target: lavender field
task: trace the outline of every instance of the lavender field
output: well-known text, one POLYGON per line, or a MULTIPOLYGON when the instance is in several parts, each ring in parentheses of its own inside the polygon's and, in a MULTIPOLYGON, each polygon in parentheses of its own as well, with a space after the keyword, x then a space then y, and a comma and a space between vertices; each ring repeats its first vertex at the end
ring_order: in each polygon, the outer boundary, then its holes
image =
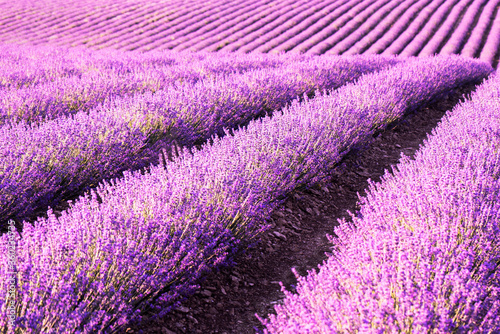
POLYGON ((93 0, 82 3, 78 1, 42 0, 37 2, 25 1, 1 1, 0 6, 0 43, 10 43, 36 45, 49 43, 60 46, 83 46, 93 49, 108 48, 131 51, 168 50, 261 52, 266 53, 286 52, 312 54, 350 55, 355 54, 400 54, 408 56, 422 56, 434 54, 459 54, 470 57, 476 57, 497 65, 500 45, 500 24, 499 1, 495 0, 418 0, 340 0, 292 1, 288 0, 236 1, 128 1, 93 0))
MULTIPOLYGON (((271 217, 296 190, 312 189, 323 182, 349 157, 369 147, 379 134, 464 87, 476 85, 475 92, 449 110, 412 158, 405 156, 377 182, 372 181, 349 218, 332 216, 328 259, 304 276, 291 267, 298 283, 291 291, 282 285, 283 297, 267 316, 256 315, 261 333, 500 333, 500 160, 500 80, 496 72, 500 56, 500 0, 457 0, 197 1, 41 1, 0 1, 0 333, 219 333, 196 319, 182 303, 203 293, 209 305, 214 289, 226 295, 223 287, 200 291, 200 285, 208 275, 224 268, 238 268, 237 257, 261 245, 270 230, 284 244, 288 237, 273 229, 271 217), (168 323, 170 314, 182 312, 191 324, 168 323), (145 327, 152 321, 162 323, 162 327, 145 327)), ((229 301, 217 304, 221 310, 231 306, 229 301)), ((238 301, 250 304, 241 293, 238 301)))

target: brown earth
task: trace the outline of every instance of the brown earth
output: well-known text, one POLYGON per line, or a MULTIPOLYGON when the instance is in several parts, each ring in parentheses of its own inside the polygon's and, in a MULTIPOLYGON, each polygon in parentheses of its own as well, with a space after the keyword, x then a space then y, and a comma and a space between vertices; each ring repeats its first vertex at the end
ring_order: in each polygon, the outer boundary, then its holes
POLYGON ((161 333, 166 334, 195 333, 248 334, 264 328, 254 314, 265 318, 283 298, 279 283, 282 282, 289 291, 293 291, 297 280, 290 269, 295 267, 300 275, 306 275, 308 270, 314 269, 327 258, 326 253, 331 251, 326 234, 332 234, 339 218, 351 216, 347 212, 357 212, 358 193, 363 196, 368 185, 368 178, 378 182, 384 173, 399 162, 402 154, 413 156, 428 135, 446 112, 475 89, 475 85, 467 85, 451 93, 437 102, 421 108, 417 112, 406 115, 400 122, 390 125, 387 130, 377 135, 368 147, 356 153, 350 153, 343 160, 340 166, 331 171, 328 179, 306 190, 296 191, 291 194, 284 204, 273 213, 269 221, 273 227, 262 236, 262 241, 258 246, 235 258, 237 265, 231 268, 224 268, 208 275, 195 295, 183 301, 182 305, 162 319, 153 321, 146 317, 140 324, 127 328, 125 333, 161 333))

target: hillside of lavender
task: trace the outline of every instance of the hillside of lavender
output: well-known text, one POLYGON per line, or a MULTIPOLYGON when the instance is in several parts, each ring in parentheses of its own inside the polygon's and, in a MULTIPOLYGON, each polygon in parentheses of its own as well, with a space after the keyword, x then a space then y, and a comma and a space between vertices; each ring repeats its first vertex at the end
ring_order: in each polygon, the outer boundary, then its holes
POLYGON ((499 150, 500 80, 496 72, 500 55, 500 0, 452 0, 198 1, 91 1, 0 1, 0 333, 121 333, 151 314, 160 320, 193 295, 209 272, 236 265, 233 260, 238 253, 256 246, 270 227, 268 220, 293 191, 317 185, 349 155, 370 145, 376 134, 461 87, 476 84, 476 92, 448 112, 413 158, 405 157, 379 182, 373 182, 349 220, 341 219, 329 237, 334 254, 304 277, 297 274, 297 291, 287 292, 272 314, 260 319, 264 333, 342 333, 346 332, 415 333, 500 333, 499 150))

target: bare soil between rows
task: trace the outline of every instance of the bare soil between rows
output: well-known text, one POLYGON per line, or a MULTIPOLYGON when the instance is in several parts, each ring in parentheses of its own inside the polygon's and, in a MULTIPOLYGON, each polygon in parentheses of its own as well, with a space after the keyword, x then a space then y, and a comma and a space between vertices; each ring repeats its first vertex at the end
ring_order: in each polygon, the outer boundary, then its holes
POLYGON ((368 186, 368 179, 379 181, 386 171, 390 172, 399 161, 402 154, 412 157, 446 112, 454 107, 459 101, 469 97, 476 86, 471 83, 454 91, 447 96, 408 115, 376 136, 371 144, 359 151, 349 153, 324 181, 307 189, 294 191, 282 206, 275 210, 269 221, 273 227, 262 236, 262 241, 255 247, 235 257, 236 266, 212 272, 200 284, 201 288, 192 296, 183 301, 181 306, 161 319, 152 321, 145 315, 141 323, 126 328, 125 333, 158 333, 167 334, 196 333, 247 334, 261 332, 263 327, 255 314, 265 318, 274 311, 274 305, 279 304, 284 297, 278 282, 283 282, 288 291, 293 291, 297 282, 290 268, 295 268, 300 275, 306 275, 308 271, 315 270, 326 258, 332 247, 325 235, 333 234, 340 218, 350 219, 349 211, 355 213, 358 209, 358 195, 363 196, 368 186))

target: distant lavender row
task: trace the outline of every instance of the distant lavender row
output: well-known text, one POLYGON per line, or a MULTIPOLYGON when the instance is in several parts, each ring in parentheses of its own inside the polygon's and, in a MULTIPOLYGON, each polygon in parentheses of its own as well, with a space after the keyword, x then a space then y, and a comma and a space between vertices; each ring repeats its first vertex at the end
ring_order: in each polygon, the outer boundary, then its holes
MULTIPOLYGON (((309 26, 310 22, 304 22, 310 20, 311 15, 319 17, 324 13, 328 12, 327 8, 333 8, 339 4, 330 4, 329 1, 322 0, 311 3, 311 1, 296 1, 282 8, 278 11, 270 7, 262 13, 266 16, 258 20, 246 29, 239 31, 235 30, 232 34, 220 41, 218 45, 202 42, 204 38, 202 35, 195 40, 190 42, 190 49, 202 48, 207 51, 215 51, 219 50, 223 52, 239 50, 244 51, 243 49, 248 51, 252 50, 252 45, 260 45, 262 41, 271 39, 271 36, 278 36, 286 40, 286 38, 294 35, 293 29, 299 29, 298 25, 309 26), (293 26, 283 25, 289 20, 293 20, 293 26)), ((177 48, 184 48, 184 44, 177 48)), ((212 37, 215 41, 216 36, 212 37)))
POLYGON ((108 70, 90 69, 79 76, 58 78, 45 84, 13 90, 0 91, 0 124, 11 122, 41 122, 81 111, 86 111, 106 101, 112 100, 120 96, 140 94, 150 91, 154 92, 175 84, 194 83, 203 78, 229 74, 235 72, 241 73, 251 69, 255 69, 279 66, 292 57, 269 57, 245 55, 239 58, 233 56, 219 57, 211 56, 198 61, 189 62, 183 58, 183 53, 178 54, 173 58, 174 52, 166 53, 171 65, 157 66, 153 68, 135 65, 142 57, 132 62, 124 63, 117 61, 113 63, 109 60, 109 66, 114 66, 115 70, 108 70))
MULTIPOLYGON (((389 6, 391 9, 395 2, 399 4, 400 1, 377 0, 371 4, 361 12, 356 15, 354 19, 349 21, 337 29, 333 31, 321 41, 308 50, 309 53, 316 54, 322 54, 324 53, 342 41, 348 36, 358 30, 360 24, 367 21, 371 17, 376 13, 386 10, 389 6)), ((369 1, 363 1, 363 3, 367 3, 369 1)), ((325 31, 329 31, 328 27, 325 31)))
POLYGON ((481 49, 480 48, 483 37, 486 33, 487 29, 496 7, 500 4, 500 0, 491 0, 486 3, 483 9, 478 20, 477 24, 472 31, 469 38, 460 53, 462 55, 470 57, 474 57, 480 54, 481 49))
POLYGON ((396 34, 395 30, 402 30, 402 28, 406 26, 408 19, 412 13, 421 9, 428 1, 424 0, 417 1, 415 0, 407 0, 383 18, 369 33, 364 36, 360 36, 354 45, 341 54, 346 55, 350 55, 362 53, 372 45, 378 44, 376 45, 382 50, 389 44, 388 41, 394 38, 396 34), (384 43, 381 39, 385 39, 384 43))
POLYGON ((431 13, 435 12, 441 4, 445 2, 444 0, 426 0, 427 4, 425 7, 421 8, 416 6, 411 8, 411 10, 405 13, 401 19, 390 29, 388 34, 386 34, 379 40, 374 43, 365 53, 377 53, 389 55, 390 54, 399 54, 415 37, 419 33, 420 29, 428 20, 431 13))
POLYGON ((87 112, 80 112, 75 115, 47 122, 38 127, 24 124, 0 127, 0 156, 4 157, 0 163, 0 219, 2 229, 10 218, 22 221, 41 208, 52 207, 69 194, 79 191, 88 184, 96 184, 104 179, 117 176, 124 170, 141 168, 151 163, 157 163, 159 148, 172 147, 173 143, 189 147, 200 144, 216 134, 223 135, 223 128, 234 128, 281 107, 304 94, 309 94, 317 90, 330 90, 357 79, 364 73, 375 71, 400 62, 398 58, 376 56, 328 57, 324 56, 290 64, 276 69, 253 70, 246 73, 202 81, 194 85, 188 85, 173 89, 160 90, 154 93, 115 99, 87 112))
MULTIPOLYGON (((67 31, 67 33, 54 40, 58 45, 67 45, 74 42, 78 35, 82 36, 91 36, 86 44, 87 48, 96 45, 100 45, 99 49, 108 49, 110 41, 117 43, 125 38, 131 38, 130 33, 133 32, 141 31, 142 40, 147 40, 146 35, 149 34, 156 20, 166 17, 175 24, 175 19, 182 22, 179 16, 195 12, 201 8, 202 4, 191 1, 186 1, 172 0, 170 1, 159 1, 143 3, 139 6, 135 3, 120 3, 122 11, 121 15, 117 17, 108 9, 108 13, 103 15, 114 19, 102 21, 103 13, 95 12, 91 17, 87 16, 85 22, 76 29, 67 31), (127 10, 131 5, 136 8, 132 10, 127 10), (144 30, 145 25, 150 27, 144 30)), ((93 3, 102 6, 105 11, 108 8, 104 7, 101 1, 93 3)), ((214 6, 221 3, 221 0, 212 2, 214 6)))
MULTIPOLYGON (((46 1, 42 0, 34 3, 27 3, 23 1, 18 1, 11 3, 4 3, 4 15, 11 14, 4 24, 4 32, 0 41, 6 42, 15 39, 23 44, 53 43, 70 35, 71 39, 65 41, 65 46, 88 44, 102 32, 97 29, 85 31, 86 26, 98 26, 107 21, 109 27, 114 22, 107 20, 118 15, 119 11, 132 12, 135 6, 131 3, 118 3, 107 0, 81 2, 72 0, 66 1, 46 1), (74 43, 77 37, 85 39, 85 43, 74 43), (29 39, 33 43, 26 43, 29 39), (28 23, 32 23, 31 28, 28 23)), ((166 3, 155 3, 157 8, 166 3)), ((179 5, 179 1, 173 1, 173 5, 179 5)), ((139 7, 144 7, 144 3, 139 7)))
POLYGON ((16 64, 1 61, 0 66, 0 90, 11 89, 17 89, 23 87, 33 86, 42 83, 53 80, 59 77, 73 76, 77 76, 81 75, 81 71, 73 67, 61 65, 43 69, 40 68, 39 64, 35 63, 21 62, 16 64))
POLYGON ((368 17, 359 16, 359 20, 355 21, 356 25, 360 26, 346 36, 342 36, 342 39, 336 43, 329 43, 334 46, 327 50, 325 54, 333 54, 337 55, 341 54, 370 33, 376 32, 376 29, 380 29, 382 21, 389 16, 396 14, 399 16, 414 0, 402 0, 398 1, 390 1, 373 14, 368 17), (359 25, 360 20, 363 24, 359 25))
POLYGON ((297 295, 287 292, 283 305, 275 307, 277 315, 270 315, 270 319, 263 321, 267 328, 266 333, 303 333, 306 327, 309 333, 371 332, 411 333, 500 333, 500 280, 499 259, 500 239, 500 79, 498 74, 479 87, 470 100, 460 104, 444 118, 412 160, 405 156, 391 174, 387 173, 380 183, 372 183, 366 197, 362 198, 360 212, 353 217, 354 225, 343 220, 335 232, 338 238, 332 238, 335 253, 319 269, 319 274, 312 270, 307 277, 298 277, 297 295))
POLYGON ((462 48, 467 39, 467 35, 471 33, 471 28, 473 27, 473 23, 476 16, 479 12, 479 9, 489 0, 475 0, 471 6, 467 10, 467 11, 457 27, 452 33, 451 37, 449 39, 440 51, 439 53, 444 55, 455 54, 459 52, 462 48))
MULTIPOLYGON (((310 36, 305 40, 292 48, 293 52, 298 52, 300 53, 308 51, 318 55, 322 50, 315 49, 320 42, 334 34, 352 21, 351 20, 359 14, 370 10, 377 4, 377 0, 360 1, 356 0, 352 0, 337 9, 343 9, 340 16, 339 16, 332 22, 323 27, 312 36, 310 36)), ((336 14, 336 10, 331 14, 336 14)), ((350 28, 349 27, 343 30, 350 28)))
POLYGON ((491 27, 484 46, 480 54, 479 59, 486 61, 492 64, 498 64, 498 57, 500 57, 500 9, 498 9, 495 17, 491 27))
MULTIPOLYGON (((377 73, 364 76, 355 84, 349 84, 331 93, 303 103, 295 103, 281 113, 250 123, 248 127, 214 142, 191 154, 185 150, 172 162, 153 167, 148 173, 126 173, 123 179, 101 185, 92 195, 81 198, 58 218, 49 213, 49 219, 39 219, 32 228, 28 223, 20 236, 15 236, 17 280, 17 327, 33 333, 46 332, 52 329, 60 332, 87 333, 122 327, 133 319, 140 319, 140 312, 152 306, 160 317, 169 311, 180 295, 192 292, 198 278, 209 269, 224 263, 237 247, 243 247, 257 240, 266 227, 262 223, 290 190, 315 181, 338 163, 351 148, 371 138, 372 134, 417 105, 430 100, 465 82, 486 76, 493 69, 487 64, 456 57, 414 59, 377 73)), ((7 254, 8 239, 5 234, 1 237, 0 256, 0 326, 4 333, 8 330, 6 312, 10 297, 6 296, 8 275, 7 254)))
POLYGON ((428 45, 429 41, 437 29, 436 28, 450 13, 450 11, 458 7, 457 2, 463 3, 463 1, 455 0, 448 0, 443 3, 430 17, 424 26, 411 40, 403 49, 399 54, 407 56, 418 55, 424 46, 428 45))
POLYGON ((6 43, 67 46, 82 46, 95 49, 111 48, 131 51, 170 50, 263 52, 278 53, 285 51, 314 54, 343 54, 372 53, 399 54, 416 56, 420 52, 426 55, 438 52, 450 35, 442 54, 457 53, 478 57, 483 54, 483 59, 492 59, 492 64, 496 64, 500 56, 495 53, 497 30, 488 28, 499 26, 493 23, 498 1, 470 0, 401 0, 397 1, 375 0, 316 0, 312 1, 270 0, 218 0, 214 1, 194 0, 185 1, 175 0, 120 2, 105 0, 88 1, 84 4, 75 0, 40 0, 36 2, 21 0, 2 3, 2 16, 0 20, 0 43, 6 43), (485 39, 492 39, 491 46, 482 45, 485 39))
POLYGON ((427 56, 432 55, 438 53, 439 49, 444 43, 445 39, 449 37, 453 30, 453 28, 458 19, 466 8, 467 6, 471 6, 470 3, 474 0, 467 0, 465 1, 460 1, 457 5, 453 6, 452 10, 447 14, 446 18, 441 19, 442 25, 437 29, 433 29, 431 38, 428 41, 423 47, 418 54, 418 56, 427 56))
MULTIPOLYGON (((155 43, 159 49, 168 48, 173 48, 182 42, 189 42, 191 37, 195 38, 202 34, 208 39, 212 33, 224 33, 226 29, 237 22, 241 21, 261 10, 270 0, 257 0, 253 1, 243 0, 238 2, 226 3, 218 7, 211 6, 210 11, 212 15, 208 15, 209 11, 202 14, 208 18, 201 20, 193 16, 191 23, 183 22, 187 26, 182 29, 178 29, 170 34, 170 40, 164 41, 160 43, 155 43), (222 20, 216 20, 217 15, 221 16, 222 20)), ((160 36, 165 36, 167 33, 162 31, 160 36)), ((136 49, 141 51, 141 48, 136 49)))
MULTIPOLYGON (((419 13, 424 8, 432 2, 435 6, 437 1, 429 0, 419 0, 401 15, 395 22, 390 24, 389 30, 383 30, 384 34, 377 39, 372 41, 365 41, 364 49, 365 48, 364 54, 378 54, 388 49, 391 45, 398 44, 394 42, 399 39, 405 38, 406 42, 411 39, 411 34, 405 30, 411 29, 419 23, 413 23, 414 20, 419 21, 425 13, 419 13)), ((354 45, 353 51, 349 50, 345 53, 348 54, 357 49, 354 45)), ((386 52, 395 54, 394 50, 390 50, 386 52)))
MULTIPOLYGON (((237 3, 218 0, 210 2, 191 1, 190 6, 180 5, 160 17, 156 20, 148 23, 144 29, 142 34, 138 35, 134 28, 129 34, 122 35, 120 39, 119 47, 124 47, 128 50, 142 51, 146 51, 157 48, 168 40, 175 39, 175 34, 182 31, 187 35, 194 30, 199 27, 200 22, 208 24, 214 21, 224 22, 227 15, 242 8, 253 4, 253 2, 247 1, 238 1, 237 3), (194 29, 190 28, 194 26, 194 29)), ((116 43, 113 39, 103 45, 103 47, 108 47, 112 46, 116 43)), ((163 10, 164 4, 157 4, 158 10, 163 10)))
POLYGON ((262 9, 262 6, 266 4, 267 0, 260 2, 255 1, 250 8, 246 7, 232 13, 226 17, 226 22, 223 23, 215 21, 209 24, 197 23, 202 26, 194 32, 187 36, 183 33, 177 38, 160 46, 160 49, 170 49, 178 51, 188 48, 197 43, 197 47, 190 49, 202 49, 207 46, 214 44, 220 46, 225 44, 225 38, 238 32, 241 37, 245 35, 243 30, 251 23, 264 24, 262 16, 265 16, 265 19, 270 20, 269 14, 278 12, 284 8, 289 11, 300 4, 305 9, 305 0, 300 1, 290 0, 281 2, 272 7, 268 7, 267 11, 262 9))
MULTIPOLYGON (((287 21, 283 21, 281 25, 272 30, 248 44, 241 47, 238 51, 247 52, 251 51, 256 52, 270 52, 277 53, 288 50, 298 45, 323 29, 333 23, 352 9, 363 0, 338 0, 336 1, 329 1, 326 8, 317 12, 305 11, 306 16, 299 16, 300 21, 292 26, 287 21)), ((291 20, 295 21, 295 17, 291 20)))

